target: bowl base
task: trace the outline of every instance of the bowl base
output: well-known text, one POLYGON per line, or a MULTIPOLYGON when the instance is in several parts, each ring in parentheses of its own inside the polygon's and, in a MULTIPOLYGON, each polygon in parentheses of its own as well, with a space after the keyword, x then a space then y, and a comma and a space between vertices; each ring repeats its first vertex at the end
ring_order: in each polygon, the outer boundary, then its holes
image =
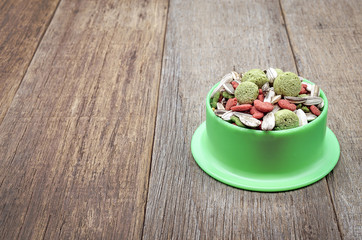
POLYGON ((322 157, 316 160, 315 164, 312 165, 303 171, 295 174, 271 174, 267 176, 265 174, 247 173, 239 170, 226 167, 221 160, 216 158, 211 152, 212 146, 208 138, 206 130, 206 122, 203 122, 197 129, 192 137, 191 146, 191 151, 194 158, 198 165, 209 175, 219 181, 231 186, 248 190, 266 192, 273 192, 293 190, 309 185, 318 181, 328 174, 335 166, 339 160, 340 148, 338 141, 333 132, 328 127, 327 129, 325 139, 322 145, 323 151, 322 157))

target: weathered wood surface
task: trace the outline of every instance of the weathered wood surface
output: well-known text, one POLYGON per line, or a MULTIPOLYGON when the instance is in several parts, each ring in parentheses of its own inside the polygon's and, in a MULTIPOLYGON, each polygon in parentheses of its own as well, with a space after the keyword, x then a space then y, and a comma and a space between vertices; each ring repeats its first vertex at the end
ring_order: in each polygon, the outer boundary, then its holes
POLYGON ((59 0, 4 0, 0 2, 0 124, 3 119, 10 105, 28 67, 36 49, 54 13, 59 0))
MULTIPOLYGON (((157 103, 163 45, 168 5, 168 1, 110 1, 62 0, 39 46, 9 109, 0 127, 0 239, 139 239, 142 234, 157 103)), ((24 46, 26 52, 31 51, 32 47, 24 46)), ((9 48, 12 55, 18 53, 9 48)))
POLYGON ((238 1, 192 1, 170 0, 164 55, 163 53, 168 1, 105 1, 65 0, 45 1, 25 1, 17 0, 0 2, 0 239, 172 239, 358 239, 362 238, 361 182, 360 171, 362 127, 358 120, 362 118, 360 91, 362 6, 358 0, 281 1, 276 0, 238 1), (204 119, 204 97, 212 85, 233 68, 241 72, 256 67, 263 68, 273 66, 297 72, 319 84, 327 94, 330 104, 328 125, 336 135, 341 145, 341 158, 334 171, 316 184, 296 191, 269 194, 245 191, 226 186, 209 177, 197 166, 190 152, 190 142, 193 133, 204 119))
POLYGON ((144 230, 144 239, 321 239, 341 239, 336 217, 325 178, 312 186, 295 191, 269 194, 245 191, 227 186, 209 177, 197 166, 190 152, 190 145, 192 134, 205 118, 204 99, 211 86, 225 74, 234 68, 239 71, 260 67, 276 66, 291 71, 296 71, 293 54, 288 40, 279 1, 187 1, 170 1, 161 80, 153 156, 144 230))
POLYGON ((362 239, 362 208, 361 204, 362 194, 361 162, 362 156, 362 126, 361 122, 362 116, 361 100, 362 52, 362 3, 358 0, 349 1, 329 0, 319 1, 282 1, 282 8, 286 18, 286 23, 297 62, 297 66, 301 75, 312 79, 326 92, 329 102, 328 125, 336 135, 341 147, 341 156, 338 164, 332 173, 328 175, 327 180, 337 217, 342 237, 346 239, 362 239))

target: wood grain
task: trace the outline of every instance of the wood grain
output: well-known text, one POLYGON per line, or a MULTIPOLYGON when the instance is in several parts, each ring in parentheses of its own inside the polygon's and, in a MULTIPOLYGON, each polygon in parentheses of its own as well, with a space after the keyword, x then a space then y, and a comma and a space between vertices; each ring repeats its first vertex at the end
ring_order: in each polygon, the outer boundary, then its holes
POLYGON ((0 239, 139 239, 142 234, 156 112, 168 1, 110 1, 62 0, 51 23, 38 48, 12 104, 0 127, 0 239))
POLYGON ((273 66, 296 72, 293 55, 290 47, 278 1, 182 1, 175 0, 170 3, 158 107, 154 147, 143 239, 341 239, 327 184, 325 179, 309 187, 294 191, 273 194, 244 191, 227 186, 211 178, 198 167, 190 153, 190 144, 192 135, 198 126, 205 120, 204 99, 210 88, 225 74, 234 68, 239 71, 245 71, 253 68, 273 66))
POLYGON ((341 233, 344 239, 362 239, 362 210, 361 205, 362 193, 361 162, 362 156, 362 127, 361 123, 362 115, 362 110, 359 106, 361 101, 362 49, 362 6, 361 1, 334 0, 332 1, 321 0, 312 2, 288 1, 281 1, 291 41, 297 60, 297 66, 301 74, 319 84, 327 95, 329 102, 328 125, 338 138, 341 148, 341 156, 338 164, 332 173, 328 175, 327 180, 337 215, 341 233))
POLYGON ((5 0, 0 2, 0 123, 1 123, 23 78, 38 45, 56 9, 59 0, 10 0, 5 0))

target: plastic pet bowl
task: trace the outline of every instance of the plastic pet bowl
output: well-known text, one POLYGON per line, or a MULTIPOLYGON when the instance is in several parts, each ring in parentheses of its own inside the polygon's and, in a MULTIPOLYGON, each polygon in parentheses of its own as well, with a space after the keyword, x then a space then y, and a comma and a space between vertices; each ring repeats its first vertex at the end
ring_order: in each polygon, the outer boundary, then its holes
POLYGON ((256 191, 270 192, 291 190, 303 187, 318 181, 329 173, 338 162, 340 151, 339 143, 333 132, 326 125, 327 121, 328 101, 322 90, 320 95, 324 100, 324 107, 322 113, 313 121, 306 125, 292 129, 277 131, 264 131, 244 128, 233 125, 216 116, 210 106, 210 94, 217 84, 210 91, 206 98, 206 121, 199 126, 192 137, 191 146, 192 153, 198 165, 210 176, 224 183, 238 188, 256 191))

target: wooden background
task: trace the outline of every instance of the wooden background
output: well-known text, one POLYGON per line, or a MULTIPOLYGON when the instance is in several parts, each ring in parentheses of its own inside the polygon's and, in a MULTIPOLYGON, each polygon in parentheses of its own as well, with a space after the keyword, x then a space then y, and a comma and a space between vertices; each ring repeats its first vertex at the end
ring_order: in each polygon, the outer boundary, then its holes
POLYGON ((0 7, 0 239, 362 239, 361 207, 362 113, 361 107, 362 45, 362 3, 358 0, 320 0, 316 1, 286 0, 229 1, 209 0, 188 1, 178 0, 131 1, 101 0, 2 0, 0 7), (327 95, 330 103, 328 125, 336 135, 341 146, 341 157, 336 167, 327 177, 308 187, 293 191, 272 194, 246 191, 227 186, 211 178, 198 167, 190 153, 190 143, 193 132, 205 120, 204 99, 211 86, 232 69, 242 72, 254 68, 265 68, 270 66, 295 72, 317 83, 327 95))

